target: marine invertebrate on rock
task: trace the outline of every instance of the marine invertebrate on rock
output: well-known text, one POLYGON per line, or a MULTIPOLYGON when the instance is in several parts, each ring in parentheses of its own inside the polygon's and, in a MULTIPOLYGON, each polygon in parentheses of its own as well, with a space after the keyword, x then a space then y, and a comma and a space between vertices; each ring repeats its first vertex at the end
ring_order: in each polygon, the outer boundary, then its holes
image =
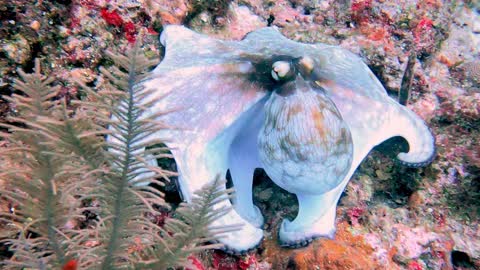
MULTIPOLYGON (((332 237, 334 233, 335 209, 339 198, 353 173, 362 160, 374 146, 393 136, 402 136, 409 142, 409 152, 397 154, 398 159, 407 165, 418 166, 430 162, 434 154, 434 140, 425 123, 411 111, 390 98, 381 84, 359 57, 341 48, 322 44, 305 44, 292 41, 284 37, 274 28, 264 28, 250 33, 241 41, 222 41, 199 34, 181 26, 167 26, 159 39, 166 48, 165 57, 153 72, 151 78, 142 82, 146 88, 152 89, 151 97, 144 100, 149 112, 176 129, 160 131, 139 141, 141 146, 160 138, 166 140, 178 165, 180 189, 186 201, 191 201, 194 192, 219 175, 225 175, 229 169, 237 195, 234 199, 235 209, 212 224, 212 228, 222 225, 244 224, 240 230, 230 233, 220 240, 233 252, 242 252, 254 247, 261 241, 263 217, 252 201, 252 176, 255 168, 264 168, 274 182, 296 194, 299 201, 299 213, 295 221, 284 221, 279 232, 279 239, 283 245, 294 247, 307 244, 314 237, 332 237), (160 102, 150 102, 161 95, 160 102), (171 111, 168 115, 157 113, 171 111)), ((155 159, 147 153, 145 159, 155 165, 155 159)), ((217 207, 228 206, 229 202, 225 201, 217 207)))

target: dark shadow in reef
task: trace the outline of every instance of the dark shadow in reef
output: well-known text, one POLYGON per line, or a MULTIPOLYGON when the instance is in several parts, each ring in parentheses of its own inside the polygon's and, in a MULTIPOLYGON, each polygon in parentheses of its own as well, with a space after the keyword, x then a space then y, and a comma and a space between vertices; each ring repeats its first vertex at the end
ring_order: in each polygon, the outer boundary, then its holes
POLYGON ((396 156, 401 152, 408 152, 409 149, 407 141, 401 137, 393 137, 374 148, 370 154, 377 155, 383 155, 387 157, 387 160, 392 162, 391 171, 389 172, 390 176, 388 180, 384 181, 384 185, 375 185, 374 200, 381 200, 387 202, 393 208, 401 207, 407 204, 409 198, 415 191, 419 189, 420 183, 420 179, 422 178, 423 170, 418 168, 409 168, 399 163, 396 156))
POLYGON ((474 269, 475 267, 471 259, 468 254, 461 251, 453 250, 451 253, 451 261, 456 270, 457 269, 459 269, 456 267, 461 267, 461 269, 474 269))

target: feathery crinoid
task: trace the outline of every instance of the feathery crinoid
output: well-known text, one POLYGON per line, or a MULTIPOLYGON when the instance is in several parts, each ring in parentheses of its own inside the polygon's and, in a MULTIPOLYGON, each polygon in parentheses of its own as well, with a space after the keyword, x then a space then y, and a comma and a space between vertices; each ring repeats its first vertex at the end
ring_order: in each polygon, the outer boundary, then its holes
POLYGON ((233 225, 212 227, 214 226, 209 225, 232 209, 225 207, 214 209, 214 205, 218 204, 223 200, 229 199, 232 194, 232 189, 225 190, 224 187, 226 182, 217 177, 212 184, 204 187, 196 193, 190 204, 182 203, 175 213, 176 218, 168 219, 165 224, 164 228, 168 233, 163 236, 163 241, 156 244, 151 256, 155 260, 143 261, 136 265, 136 269, 166 269, 170 266, 176 265, 188 267, 189 263, 187 260, 188 255, 201 250, 213 248, 220 248, 224 245, 216 241, 222 234, 240 229, 233 225))
POLYGON ((71 230, 71 223, 79 213, 77 208, 79 196, 75 195, 75 180, 79 175, 67 168, 75 167, 76 162, 68 149, 56 147, 61 134, 57 134, 50 129, 62 123, 58 119, 59 115, 66 112, 61 100, 54 99, 58 91, 58 87, 52 87, 53 78, 47 78, 40 73, 40 63, 37 59, 35 63, 35 73, 27 74, 21 70, 17 70, 21 78, 15 82, 14 86, 20 93, 5 98, 15 105, 18 112, 16 116, 10 117, 10 121, 17 124, 1 124, 2 128, 7 128, 9 132, 2 132, 0 136, 7 142, 8 148, 2 151, 1 156, 4 161, 9 164, 9 168, 2 168, 0 178, 5 180, 6 188, 0 191, 0 195, 10 201, 17 210, 11 213, 0 212, 0 217, 12 227, 16 227, 19 235, 17 239, 9 239, 5 240, 14 254, 10 261, 5 262, 8 268, 22 269, 22 267, 36 269, 49 269, 62 266, 71 257, 68 238, 73 234, 71 230))
MULTIPOLYGON (((102 119, 103 113, 99 113, 97 117, 103 122, 110 124, 106 146, 109 171, 100 177, 100 185, 95 193, 100 206, 98 210, 98 225, 94 234, 99 245, 89 251, 79 262, 85 266, 103 269, 137 268, 158 269, 187 264, 187 257, 190 253, 202 248, 211 248, 219 245, 208 245, 207 241, 211 240, 224 231, 233 228, 218 228, 209 232, 206 225, 224 213, 226 209, 214 210, 214 205, 220 200, 228 199, 228 192, 218 190, 219 180, 213 186, 207 187, 194 203, 180 208, 178 212, 178 218, 169 218, 164 226, 160 226, 152 221, 152 217, 162 215, 159 206, 168 208, 161 192, 147 184, 152 183, 160 186, 176 173, 155 166, 154 159, 169 156, 162 147, 144 149, 153 143, 161 142, 161 138, 153 138, 146 146, 144 138, 152 138, 158 130, 170 128, 161 122, 161 116, 170 112, 166 111, 152 115, 147 109, 159 100, 152 98, 154 89, 147 89, 141 82, 148 79, 148 68, 157 63, 146 58, 137 45, 125 55, 108 54, 115 64, 108 69, 101 69, 102 74, 109 79, 104 94, 100 96, 83 85, 84 89, 98 100, 103 100, 102 104, 112 116, 102 119), (116 97, 105 99, 105 92, 116 97)), ((81 239, 85 239, 88 232, 84 231, 81 239)), ((99 107, 94 103, 92 107, 99 107)), ((93 234, 89 232, 90 239, 93 234)))
MULTIPOLYGON (((4 240, 15 255, 3 265, 12 269, 59 269, 72 263, 80 269, 160 269, 188 264, 188 255, 201 249, 219 247, 221 244, 208 244, 223 233, 237 228, 230 227, 211 227, 211 223, 231 209, 214 207, 219 201, 228 199, 231 191, 218 188, 226 183, 218 179, 198 193, 191 204, 183 204, 162 227, 154 222, 154 216, 161 215, 160 208, 168 208, 168 204, 164 201, 162 192, 148 185, 152 183, 160 186, 176 173, 154 166, 155 159, 169 156, 162 147, 144 149, 149 146, 142 142, 159 130, 173 127, 166 126, 159 120, 164 112, 152 115, 147 110, 156 100, 151 98, 153 89, 146 89, 141 82, 148 79, 147 69, 157 63, 144 57, 140 47, 136 46, 125 55, 106 54, 113 60, 114 66, 100 70, 108 80, 102 89, 95 91, 82 83, 78 82, 87 94, 86 99, 74 101, 68 107, 64 100, 56 98, 59 88, 51 86, 53 79, 42 76, 38 60, 33 74, 27 74, 20 70, 21 79, 14 84, 21 94, 5 97, 17 107, 18 115, 10 118, 11 124, 0 124, 9 131, 0 133, 0 137, 8 143, 7 149, 0 154, 0 158, 10 164, 0 174, 7 184, 7 189, 0 191, 0 195, 15 205, 16 211, 12 213, 0 213, 0 219, 17 229, 18 238, 4 240), (96 219, 85 226, 79 226, 78 221, 83 222, 86 212, 95 213, 96 219), (92 201, 96 204, 85 204, 92 201)), ((160 140, 149 140, 150 145, 160 140)))
MULTIPOLYGON (((106 150, 109 167, 109 171, 101 176, 100 183, 96 195, 100 206, 98 210, 98 225, 95 232, 96 242, 100 244, 90 250, 80 263, 96 268, 105 269, 132 268, 135 262, 142 259, 141 253, 150 248, 157 242, 161 242, 163 229, 152 221, 152 217, 161 214, 157 206, 169 207, 163 199, 163 194, 157 190, 141 183, 153 183, 162 186, 163 182, 157 179, 162 178, 166 180, 175 173, 152 166, 139 154, 145 146, 139 143, 143 138, 150 136, 159 129, 168 128, 152 117, 148 117, 145 108, 149 105, 144 102, 152 90, 144 88, 140 82, 146 78, 148 70, 155 62, 147 59, 137 45, 125 55, 117 55, 107 52, 108 56, 113 60, 114 65, 108 69, 102 68, 101 73, 110 80, 106 85, 106 93, 114 93, 115 98, 107 100, 99 95, 98 100, 105 100, 103 105, 111 113, 111 117, 105 118, 105 114, 100 112, 97 116, 101 121, 109 124, 109 131, 106 150)), ((84 86, 91 95, 97 95, 84 86)), ((151 149, 153 153, 159 149, 151 149)))

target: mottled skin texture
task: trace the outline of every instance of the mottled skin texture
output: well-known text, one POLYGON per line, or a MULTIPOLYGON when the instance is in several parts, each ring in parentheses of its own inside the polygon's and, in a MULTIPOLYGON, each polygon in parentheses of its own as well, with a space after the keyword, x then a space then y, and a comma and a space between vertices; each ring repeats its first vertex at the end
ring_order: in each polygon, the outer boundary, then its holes
POLYGON ((285 81, 278 82, 264 108, 266 118, 258 136, 258 147, 262 166, 271 179, 282 188, 294 194, 322 194, 336 187, 347 173, 350 167, 353 155, 353 146, 350 131, 333 102, 327 97, 322 89, 313 85, 304 79, 306 74, 302 75, 298 68, 298 60, 292 59, 291 64, 291 69, 295 69, 294 73, 285 81))
MULTIPOLYGON (((341 194, 358 165, 374 146, 393 136, 402 136, 408 141, 410 148, 408 153, 401 153, 397 156, 402 162, 415 165, 430 161, 434 153, 433 138, 424 122, 412 112, 389 97, 382 86, 365 64, 355 55, 341 48, 320 44, 303 44, 286 39, 274 28, 260 29, 249 34, 241 41, 222 41, 198 34, 180 26, 167 26, 161 36, 161 42, 166 48, 166 56, 153 72, 151 78, 144 83, 146 87, 156 89, 154 96, 164 96, 161 100, 149 109, 149 113, 154 114, 164 111, 173 111, 157 119, 174 128, 160 131, 138 143, 147 143, 162 139, 170 147, 178 166, 180 189, 186 201, 191 201, 195 191, 212 181, 216 175, 225 176, 229 168, 236 193, 234 209, 211 226, 244 224, 240 230, 226 234, 221 240, 231 252, 242 252, 258 245, 263 237, 262 229, 263 217, 252 201, 252 177, 255 168, 263 167, 259 154, 259 142, 265 142, 260 129, 272 121, 279 121, 279 117, 288 117, 282 112, 276 120, 272 110, 268 116, 265 104, 278 86, 271 74, 273 63, 278 60, 275 56, 282 55, 292 58, 309 57, 312 61, 312 71, 297 78, 304 89, 315 89, 313 107, 316 111, 309 113, 307 106, 289 109, 291 115, 297 111, 304 115, 305 122, 288 123, 291 133, 297 132, 293 127, 307 123, 309 131, 317 130, 318 134, 309 133, 316 142, 308 151, 313 151, 317 154, 302 161, 302 149, 308 149, 308 138, 301 139, 301 143, 288 139, 289 145, 302 144, 294 151, 287 145, 280 150, 290 158, 299 160, 284 168, 291 172, 302 167, 304 172, 302 185, 289 182, 288 188, 296 191, 299 202, 299 214, 295 220, 283 222, 279 232, 280 240, 283 245, 294 247, 307 244, 314 237, 332 237, 335 230, 335 208, 341 194), (328 178, 318 179, 306 169, 308 160, 311 170, 320 172, 329 164, 336 164, 337 158, 343 159, 347 164, 328 169, 328 178), (332 130, 326 123, 327 119, 333 123, 332 130)), ((157 162, 147 155, 147 160, 153 165, 157 162)), ((271 175, 273 181, 280 183, 281 179, 271 175)), ((277 166, 277 162, 264 160, 265 164, 269 162, 277 166)), ((220 206, 229 206, 230 202, 223 202, 220 206)), ((293 91, 300 85, 289 86, 293 91)))

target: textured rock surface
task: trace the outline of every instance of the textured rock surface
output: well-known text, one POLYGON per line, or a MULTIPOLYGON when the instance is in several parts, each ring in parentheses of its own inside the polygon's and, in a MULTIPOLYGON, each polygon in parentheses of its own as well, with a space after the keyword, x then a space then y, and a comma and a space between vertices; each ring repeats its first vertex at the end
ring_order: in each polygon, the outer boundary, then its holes
MULTIPOLYGON (((418 56, 408 105, 427 122, 436 136, 439 155, 431 166, 420 169, 408 169, 394 163, 391 158, 404 146, 400 140, 379 146, 382 151, 370 153, 351 181, 337 211, 340 235, 351 235, 349 239, 362 239, 360 249, 341 236, 336 240, 317 240, 308 249, 286 250, 277 248, 275 229, 282 218, 294 216, 297 210, 296 199, 272 184, 262 172, 255 174, 255 199, 266 218, 266 243, 251 254, 255 259, 225 255, 219 251, 210 251, 197 256, 206 269, 276 269, 302 267, 302 261, 323 266, 326 259, 336 258, 335 262, 322 269, 357 269, 335 252, 350 252, 378 269, 468 269, 480 268, 479 242, 480 192, 480 101, 479 63, 480 17, 474 1, 410 0, 363 0, 339 1, 281 0, 196 1, 132 0, 96 1, 90 0, 25 2, 14 0, 5 2, 0 7, 0 95, 10 95, 13 91, 11 84, 18 66, 30 71, 35 57, 43 58, 43 69, 58 79, 61 86, 60 95, 75 99, 83 95, 71 81, 73 76, 101 89, 104 79, 98 72, 98 65, 109 65, 103 56, 102 50, 123 51, 144 33, 140 40, 147 55, 162 55, 157 36, 164 24, 175 23, 184 24, 208 34, 228 39, 239 39, 247 32, 266 25, 276 25, 289 38, 306 42, 321 42, 342 46, 360 55, 393 96, 397 94, 409 54, 414 50, 418 56)), ((0 98, 0 122, 16 108, 0 98)), ((178 196, 170 189, 168 198, 178 203, 178 196)), ((0 258, 6 256, 5 247, 0 247, 0 258)), ((0 207, 9 207, 8 202, 0 201, 0 207)))

